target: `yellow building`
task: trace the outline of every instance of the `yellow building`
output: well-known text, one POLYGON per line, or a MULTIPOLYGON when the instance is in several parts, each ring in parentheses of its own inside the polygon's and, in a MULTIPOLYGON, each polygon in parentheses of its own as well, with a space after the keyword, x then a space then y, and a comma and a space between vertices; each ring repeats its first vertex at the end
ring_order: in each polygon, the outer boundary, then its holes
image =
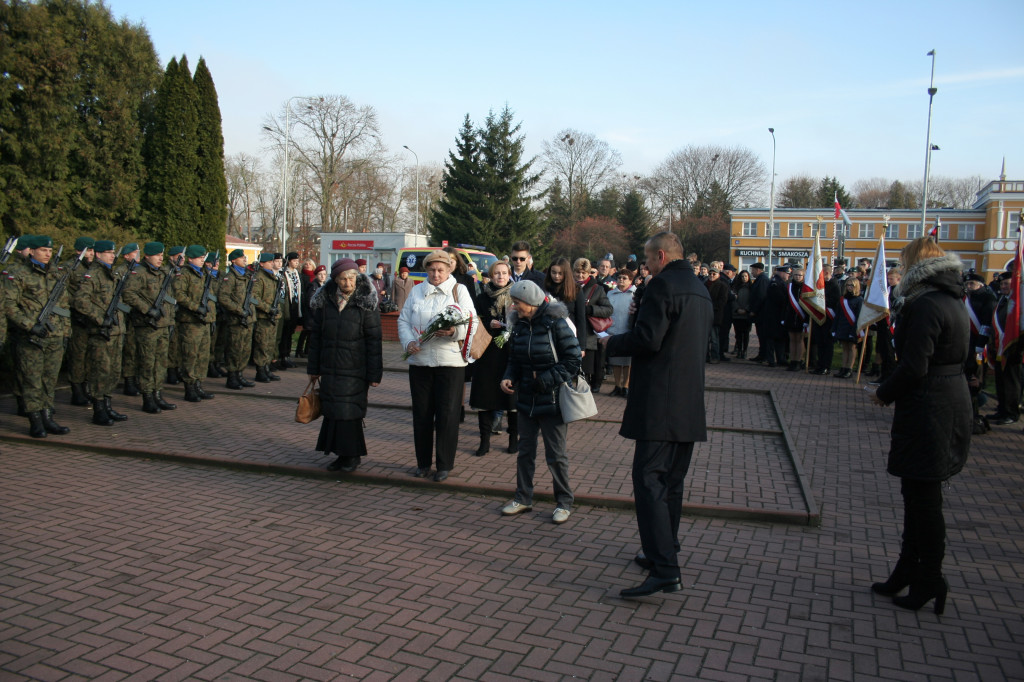
MULTIPOLYGON (((778 264, 794 261, 804 263, 811 253, 815 231, 820 228, 822 256, 829 262, 841 255, 851 264, 862 258, 873 260, 886 215, 890 217, 885 238, 887 259, 895 260, 908 241, 924 235, 939 221, 939 243, 943 249, 958 254, 967 268, 973 268, 987 280, 1005 269, 1015 254, 1020 214, 1024 206, 1024 181, 995 180, 979 191, 972 209, 928 209, 926 227, 921 227, 921 210, 846 209, 851 225, 833 220, 834 208, 810 209, 777 208, 774 212, 775 233, 771 241, 773 263, 778 264)), ((755 262, 768 262, 769 239, 767 230, 769 211, 764 208, 730 210, 730 260, 741 271, 755 262)))

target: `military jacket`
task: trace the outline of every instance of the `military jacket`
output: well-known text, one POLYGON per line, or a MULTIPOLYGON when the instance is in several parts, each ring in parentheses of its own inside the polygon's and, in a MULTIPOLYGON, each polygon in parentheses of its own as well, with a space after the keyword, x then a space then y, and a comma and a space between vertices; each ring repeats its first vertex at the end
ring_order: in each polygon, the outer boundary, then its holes
MULTIPOLYGON (((96 332, 103 324, 108 307, 111 301, 120 278, 124 276, 115 274, 113 268, 107 267, 102 263, 95 263, 82 278, 79 286, 72 300, 72 307, 87 324, 91 331, 96 332)), ((109 327, 110 336, 115 336, 124 333, 125 329, 124 314, 118 309, 115 313, 114 323, 109 327)))
MULTIPOLYGON (((26 333, 30 332, 36 323, 39 315, 49 298, 52 289, 60 276, 60 267, 48 273, 46 268, 36 261, 28 259, 9 267, 8 287, 13 287, 10 292, 8 319, 13 327, 26 333)), ((49 319, 52 330, 48 337, 64 337, 70 334, 70 318, 68 293, 66 289, 56 303, 59 309, 49 319)))
MULTIPOLYGON (((243 274, 239 274, 235 266, 231 265, 222 279, 217 294, 219 302, 222 308, 236 318, 233 322, 240 323, 245 314, 243 308, 246 290, 251 275, 248 271, 243 269, 243 274)), ((254 319, 255 311, 250 310, 247 324, 254 319)))
POLYGON ((174 295, 178 305, 177 318, 178 322, 207 324, 215 320, 215 313, 210 313, 215 306, 212 300, 207 304, 207 314, 201 315, 198 310, 201 302, 205 284, 205 271, 198 271, 189 263, 182 269, 179 277, 175 280, 174 295))
POLYGON ((212 323, 216 322, 217 316, 217 311, 219 306, 218 297, 220 282, 217 270, 211 270, 208 268, 204 268, 203 273, 211 272, 212 280, 210 290, 210 296, 208 304, 208 312, 206 316, 206 323, 212 323))
MULTIPOLYGON (((157 328, 162 328, 170 326, 174 323, 174 304, 165 298, 164 303, 161 308, 162 315, 155 321, 148 315, 160 291, 168 271, 164 268, 154 268, 144 261, 138 265, 126 285, 123 294, 123 299, 126 304, 131 307, 130 319, 133 326, 137 327, 150 326, 157 328)), ((173 299, 173 285, 168 292, 168 298, 173 299)))
POLYGON ((280 286, 281 282, 278 276, 271 271, 261 268, 253 288, 253 298, 256 302, 258 319, 271 319, 276 320, 280 315, 280 310, 273 314, 271 309, 280 286))

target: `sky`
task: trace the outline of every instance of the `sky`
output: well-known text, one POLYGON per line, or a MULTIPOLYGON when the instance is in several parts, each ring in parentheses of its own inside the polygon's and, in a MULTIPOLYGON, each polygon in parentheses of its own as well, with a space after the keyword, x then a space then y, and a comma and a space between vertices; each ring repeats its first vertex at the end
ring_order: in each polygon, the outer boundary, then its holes
POLYGON ((780 181, 793 175, 836 176, 849 189, 856 180, 877 177, 906 180, 923 179, 928 116, 929 50, 935 50, 935 94, 932 118, 932 176, 997 178, 1004 156, 1008 179, 1024 180, 1024 51, 1020 40, 1024 3, 1018 0, 962 2, 934 1, 794 2, 588 1, 456 1, 238 0, 107 0, 113 15, 146 25, 162 63, 186 53, 192 66, 203 55, 215 79, 222 112, 226 153, 264 154, 269 143, 260 136, 265 117, 281 110, 289 97, 340 94, 377 110, 385 144, 397 155, 405 144, 417 152, 421 164, 444 162, 466 114, 477 124, 507 104, 521 123, 528 155, 539 155, 542 143, 566 128, 593 133, 622 154, 622 174, 648 174, 672 152, 693 144, 749 147, 771 168, 773 149, 769 126, 775 129, 776 172, 780 181))

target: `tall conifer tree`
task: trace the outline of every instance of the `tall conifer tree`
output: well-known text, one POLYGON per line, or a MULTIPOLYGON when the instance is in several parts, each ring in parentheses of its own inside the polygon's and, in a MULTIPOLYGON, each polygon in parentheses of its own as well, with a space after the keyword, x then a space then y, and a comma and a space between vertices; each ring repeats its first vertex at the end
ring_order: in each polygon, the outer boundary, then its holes
POLYGON ((643 249, 650 234, 651 219, 638 190, 632 189, 625 196, 618 217, 626 232, 630 251, 640 259, 643 259, 643 249))
POLYGON ((197 132, 197 172, 198 194, 197 199, 198 229, 196 242, 212 250, 223 249, 226 232, 228 196, 224 162, 224 146, 221 116, 216 89, 211 75, 204 59, 200 58, 193 78, 197 97, 198 109, 197 132))

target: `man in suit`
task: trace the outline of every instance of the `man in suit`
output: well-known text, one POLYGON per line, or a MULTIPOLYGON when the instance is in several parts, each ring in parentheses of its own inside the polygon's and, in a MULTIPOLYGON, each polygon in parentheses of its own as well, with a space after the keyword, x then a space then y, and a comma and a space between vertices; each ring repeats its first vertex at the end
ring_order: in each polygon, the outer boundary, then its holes
POLYGON ((679 238, 668 231, 654 235, 645 246, 646 262, 653 276, 636 313, 636 323, 631 331, 603 339, 608 356, 632 357, 631 382, 645 390, 630 391, 619 434, 636 441, 632 473, 637 520, 643 551, 634 560, 651 574, 640 586, 620 591, 621 596, 628 598, 681 590, 678 531, 682 507, 683 485, 695 442, 707 440, 704 401, 704 360, 713 319, 713 308, 709 294, 685 259, 679 238))
POLYGON ((533 269, 530 265, 531 254, 530 253, 530 245, 524 241, 520 241, 512 244, 511 251, 510 261, 512 269, 511 278, 513 283, 526 279, 535 283, 543 290, 544 286, 545 277, 543 273, 533 269))
POLYGON ((750 272, 753 279, 750 296, 750 310, 754 314, 756 333, 758 339, 759 347, 757 357, 751 358, 751 362, 763 362, 767 357, 769 324, 762 321, 762 310, 767 300, 769 277, 765 272, 764 263, 758 262, 750 265, 750 272))

